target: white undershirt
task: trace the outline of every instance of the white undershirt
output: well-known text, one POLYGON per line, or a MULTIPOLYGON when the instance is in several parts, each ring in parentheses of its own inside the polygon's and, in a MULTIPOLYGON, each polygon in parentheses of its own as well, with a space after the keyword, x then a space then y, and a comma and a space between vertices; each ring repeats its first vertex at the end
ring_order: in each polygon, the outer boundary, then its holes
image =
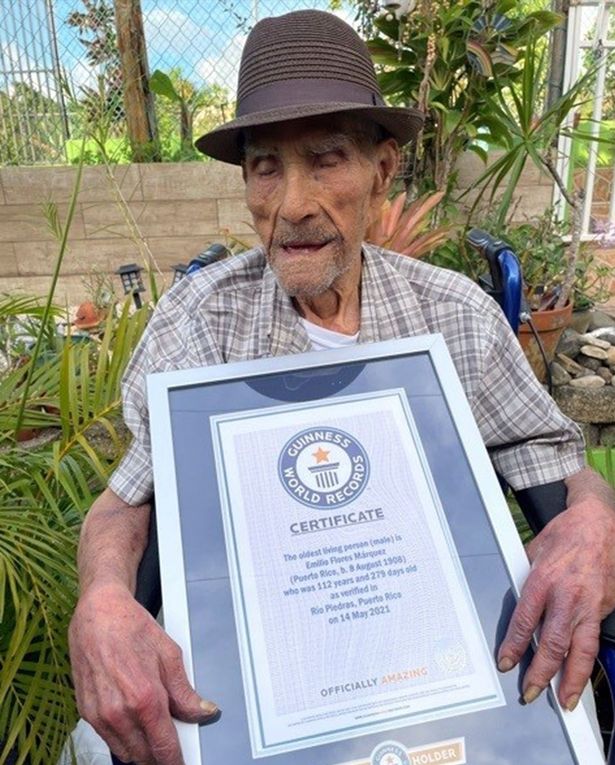
POLYGON ((358 340, 359 334, 358 330, 354 335, 349 335, 330 330, 315 324, 301 317, 301 321, 307 333, 312 345, 312 350, 322 350, 346 347, 356 344, 358 340))

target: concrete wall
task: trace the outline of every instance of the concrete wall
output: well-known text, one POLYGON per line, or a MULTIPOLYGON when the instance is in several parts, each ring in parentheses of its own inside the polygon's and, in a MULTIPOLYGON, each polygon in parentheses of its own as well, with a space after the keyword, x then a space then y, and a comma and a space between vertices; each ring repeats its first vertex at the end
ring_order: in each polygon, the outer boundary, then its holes
MULTIPOLYGON (((113 173, 116 185, 109 180, 103 167, 85 167, 75 217, 70 234, 70 248, 65 258, 56 296, 59 302, 78 303, 89 297, 82 279, 94 270, 111 273, 121 265, 133 262, 143 265, 143 258, 117 198, 119 189, 168 284, 171 265, 189 260, 211 242, 224 240, 224 228, 251 245, 256 241, 243 200, 243 184, 239 168, 215 162, 205 163, 158 164, 118 166, 113 173)), ((75 169, 64 167, 0 167, 0 292, 22 291, 31 294, 46 294, 59 245, 49 232, 43 211, 46 202, 52 201, 58 205, 61 217, 66 215, 75 177, 75 169)), ((551 203, 551 182, 530 166, 519 184, 517 216, 536 215, 551 203)), ((459 185, 466 188, 485 169, 480 160, 470 152, 459 166, 459 185)), ((117 281, 116 293, 122 292, 117 281)))
MULTIPOLYGON (((123 197, 141 235, 147 243, 168 284, 171 278, 170 266, 179 262, 187 262, 212 241, 224 241, 224 229, 252 244, 257 240, 248 223, 250 218, 243 201, 243 184, 239 168, 213 163, 198 163, 118 166, 114 170, 114 183, 107 176, 104 168, 97 166, 84 168, 80 194, 56 295, 59 302, 77 303, 88 298, 82 279, 94 270, 111 273, 121 265, 133 262, 143 265, 141 250, 126 219, 126 210, 118 201, 118 191, 123 197)), ((75 178, 75 168, 59 167, 0 167, 0 292, 22 291, 31 294, 46 294, 59 247, 49 230, 44 213, 45 204, 51 201, 57 204, 62 220, 66 216, 75 178)), ((121 293, 119 278, 115 277, 117 293, 121 293)))

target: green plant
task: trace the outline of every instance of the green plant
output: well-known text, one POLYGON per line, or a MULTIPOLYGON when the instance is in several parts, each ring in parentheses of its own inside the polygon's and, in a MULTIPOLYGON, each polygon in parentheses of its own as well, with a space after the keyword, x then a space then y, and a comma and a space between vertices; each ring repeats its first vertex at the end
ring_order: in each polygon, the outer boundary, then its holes
MULTIPOLYGON (((564 237, 565 224, 557 221, 553 209, 548 209, 542 215, 520 222, 507 221, 501 236, 518 256, 523 273, 524 293, 531 310, 544 310, 553 306, 560 294, 563 280, 569 263, 569 244, 564 237)), ((572 299, 574 309, 581 310, 606 301, 609 296, 609 286, 612 275, 609 267, 599 263, 592 248, 583 242, 576 260, 572 299)), ((485 259, 465 242, 466 226, 452 231, 452 236, 426 258, 430 263, 464 273, 476 282, 488 269, 485 259)), ((473 220, 477 226, 490 232, 496 230, 493 214, 488 208, 480 208, 475 212, 473 220)))
MULTIPOLYGON (((549 209, 542 215, 518 224, 506 224, 504 239, 509 242, 519 258, 522 268, 527 299, 531 310, 542 310, 555 304, 560 292, 568 264, 570 244, 565 241, 563 237, 565 226, 556 220, 553 209, 549 209)), ((590 307, 607 299, 610 268, 596 264, 592 249, 582 244, 575 266, 575 276, 572 295, 573 307, 578 310, 590 307)))
POLYGON ((561 265, 559 292, 553 307, 562 308, 572 297, 581 252, 582 192, 570 192, 555 167, 554 152, 559 135, 566 134, 574 138, 577 134, 574 127, 565 127, 568 115, 583 104, 585 88, 594 75, 596 67, 589 70, 566 92, 539 115, 535 112, 544 84, 540 74, 544 71, 544 51, 539 44, 539 37, 532 32, 523 52, 521 76, 518 82, 502 83, 491 106, 494 117, 503 126, 506 143, 502 154, 490 164, 468 191, 478 191, 472 210, 486 195, 495 207, 493 233, 503 236, 517 186, 527 162, 532 163, 549 176, 557 186, 570 208, 571 214, 566 233, 570 230, 571 242, 565 249, 565 259, 561 265))
POLYGON ((424 195, 406 207, 407 193, 401 192, 391 200, 385 200, 379 218, 372 222, 366 234, 366 241, 387 249, 419 259, 430 252, 448 238, 450 231, 448 227, 430 228, 432 212, 444 196, 444 191, 424 195))
POLYGON ((85 49, 87 62, 95 70, 99 72, 98 80, 99 86, 98 91, 86 87, 82 89, 84 95, 83 104, 86 110, 97 112, 103 102, 105 111, 114 123, 123 123, 124 111, 122 96, 123 78, 115 25, 115 15, 113 3, 106 0, 81 0, 84 7, 84 11, 72 11, 66 19, 67 26, 77 28, 82 36, 78 39, 85 49))
POLYGON ((4 91, 0 91, 0 165, 18 165, 24 163, 57 161, 60 157, 64 131, 62 114, 56 101, 43 94, 26 82, 16 82, 4 91))
POLYGON ((394 104, 416 103, 426 114, 426 124, 411 160, 410 181, 417 191, 453 189, 455 179, 454 169, 459 155, 466 150, 473 151, 486 161, 488 148, 493 145, 499 146, 507 144, 506 126, 492 108, 502 87, 516 82, 522 75, 516 64, 531 35, 541 38, 557 23, 559 16, 545 11, 536 11, 523 15, 514 14, 515 0, 496 0, 486 3, 481 0, 442 0, 436 3, 418 3, 410 13, 398 19, 391 14, 373 20, 379 34, 368 43, 374 60, 383 67, 380 80, 383 91, 394 104))
POLYGON ((165 105, 157 104, 158 121, 160 126, 160 140, 163 158, 172 161, 179 161, 205 159, 194 147, 194 135, 195 125, 200 132, 206 132, 225 120, 226 116, 225 109, 228 105, 228 95, 225 89, 217 85, 207 86, 199 89, 182 76, 179 69, 174 69, 168 74, 156 69, 150 77, 150 90, 164 99, 165 105), (167 112, 171 107, 171 115, 167 112))
MULTIPOLYGON (((117 426, 122 371, 145 325, 146 310, 130 315, 127 303, 119 319, 110 316, 100 343, 74 343, 68 336, 60 353, 37 365, 32 357, 25 366, 8 368, 0 378, 0 593, 0 763, 4 764, 13 746, 18 752, 17 764, 27 759, 34 765, 45 765, 56 762, 64 741, 76 718, 68 661, 66 630, 76 594, 75 550, 79 526, 88 507, 103 487, 123 449, 123 437, 117 426), (52 428, 53 439, 38 448, 25 449, 13 439, 16 423, 20 418, 23 426, 52 428), (102 431, 111 448, 102 449, 94 434, 102 431)), ((7 299, 0 307, 0 316, 15 309, 7 299)))
POLYGON ((611 486, 615 488, 615 448, 611 447, 596 447, 586 449, 587 460, 589 465, 602 475, 602 476, 611 486))
POLYGON ((123 449, 123 436, 118 424, 121 374, 146 323, 147 308, 130 314, 128 301, 118 318, 110 311, 101 341, 77 342, 70 336, 58 336, 55 319, 60 310, 53 303, 54 288, 66 250, 80 180, 81 160, 66 221, 62 222, 54 205, 47 205, 46 218, 60 245, 50 290, 42 306, 38 300, 8 296, 0 300, 0 328, 5 328, 3 366, 0 376, 0 765, 5 765, 16 752, 16 764, 48 765, 57 761, 65 739, 77 720, 68 662, 67 629, 76 594, 75 550, 79 526, 88 507, 104 486, 123 449), (19 443, 18 436, 27 428, 46 429, 49 437, 27 449, 19 443), (27 326, 33 337, 22 356, 13 352, 15 326, 27 326))

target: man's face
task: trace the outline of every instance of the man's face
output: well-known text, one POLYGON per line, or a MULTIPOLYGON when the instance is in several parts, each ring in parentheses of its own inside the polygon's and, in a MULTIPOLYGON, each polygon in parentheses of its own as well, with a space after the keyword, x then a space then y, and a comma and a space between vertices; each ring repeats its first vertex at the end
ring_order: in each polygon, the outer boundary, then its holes
POLYGON ((244 168, 247 204, 252 214, 256 229, 265 247, 268 260, 283 288, 291 296, 312 298, 338 284, 345 274, 354 273, 358 281, 361 243, 368 225, 380 208, 396 166, 397 148, 391 139, 375 146, 362 139, 354 140, 343 120, 328 116, 288 122, 256 129, 251 132, 246 149, 244 168))

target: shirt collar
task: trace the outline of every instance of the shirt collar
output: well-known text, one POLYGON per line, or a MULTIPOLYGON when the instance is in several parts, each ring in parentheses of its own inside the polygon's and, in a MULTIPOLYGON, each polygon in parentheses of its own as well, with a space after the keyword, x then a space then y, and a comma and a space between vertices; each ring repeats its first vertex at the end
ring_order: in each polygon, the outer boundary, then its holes
MULTIPOLYGON (((359 343, 375 342, 428 333, 429 329, 422 312, 420 304, 407 280, 379 248, 365 244, 362 248, 361 305, 361 319, 359 343)), ((287 355, 311 350, 310 341, 289 296, 281 289, 273 272, 267 263, 263 272, 259 326, 258 357, 287 355)))

